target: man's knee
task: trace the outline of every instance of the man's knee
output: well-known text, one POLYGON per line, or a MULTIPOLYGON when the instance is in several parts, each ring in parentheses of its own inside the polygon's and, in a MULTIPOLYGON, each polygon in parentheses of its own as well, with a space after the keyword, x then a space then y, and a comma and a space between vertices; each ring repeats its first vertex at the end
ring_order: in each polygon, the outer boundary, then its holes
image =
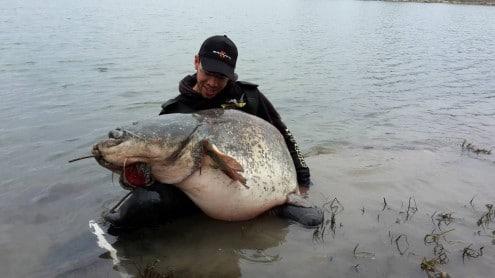
POLYGON ((198 209, 194 203, 181 191, 173 186, 167 185, 155 184, 146 189, 140 188, 134 189, 129 197, 122 201, 120 205, 105 213, 103 217, 114 226, 127 227, 137 227, 161 224, 178 217, 196 212, 198 209))

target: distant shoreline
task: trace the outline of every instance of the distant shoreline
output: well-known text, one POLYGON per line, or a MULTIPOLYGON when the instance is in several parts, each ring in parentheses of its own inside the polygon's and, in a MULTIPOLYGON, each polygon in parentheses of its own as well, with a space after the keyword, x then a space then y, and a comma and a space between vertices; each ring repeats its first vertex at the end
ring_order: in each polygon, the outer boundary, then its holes
POLYGON ((383 0, 381 1, 392 2, 406 2, 427 3, 437 3, 456 4, 477 5, 495 6, 495 0, 383 0))

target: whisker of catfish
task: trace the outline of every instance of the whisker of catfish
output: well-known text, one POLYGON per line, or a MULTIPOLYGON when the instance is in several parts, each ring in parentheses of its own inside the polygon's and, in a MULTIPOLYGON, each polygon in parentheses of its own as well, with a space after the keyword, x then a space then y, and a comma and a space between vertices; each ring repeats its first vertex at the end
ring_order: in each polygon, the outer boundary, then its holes
POLYGON ((90 156, 85 156, 73 159, 68 161, 70 163, 81 160, 90 158, 94 158, 96 156, 92 155, 88 155, 90 156))

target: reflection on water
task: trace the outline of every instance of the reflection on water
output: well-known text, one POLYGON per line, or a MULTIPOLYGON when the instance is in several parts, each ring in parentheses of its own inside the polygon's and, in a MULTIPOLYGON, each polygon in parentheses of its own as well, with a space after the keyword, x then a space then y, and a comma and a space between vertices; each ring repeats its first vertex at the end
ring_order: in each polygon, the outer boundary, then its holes
MULTIPOLYGON (((461 150, 463 140, 485 150, 495 150, 495 11, 494 7, 409 3, 390 3, 366 1, 287 0, 230 2, 226 1, 148 1, 145 5, 136 1, 26 1, 9 1, 0 7, 0 158, 0 265, 3 277, 51 277, 55 276, 120 277, 88 228, 88 220, 97 218, 123 196, 123 190, 91 159, 68 164, 68 160, 89 154, 92 144, 113 127, 158 114, 162 102, 177 95, 178 80, 193 70, 192 59, 202 41, 209 35, 227 33, 239 45, 238 73, 241 79, 257 83, 278 110, 307 155, 315 185, 309 197, 321 206, 337 198, 344 210, 332 214, 333 205, 328 208, 325 225, 314 231, 271 217, 240 223, 224 223, 198 218, 115 238, 107 236, 122 257, 153 263, 158 256, 162 272, 171 267, 179 274, 192 275, 323 277, 329 273, 337 277, 425 277, 419 266, 424 257, 430 261, 442 245, 450 262, 438 267, 457 277, 492 277, 494 263, 492 222, 484 220, 477 224, 494 201, 495 155, 461 150), (426 245, 423 237, 452 230, 435 242, 426 245), (483 255, 473 258, 483 245, 483 255), (214 9, 214 14, 197 13, 214 9)), ((132 274, 137 270, 130 263, 125 265, 132 274)))
POLYGON ((143 271, 143 267, 153 265, 156 272, 163 273, 170 273, 176 277, 241 277, 241 265, 245 263, 274 263, 282 258, 272 248, 280 246, 284 242, 288 229, 288 223, 275 217, 267 216, 255 220, 236 223, 230 223, 212 220, 202 216, 198 216, 187 219, 183 219, 155 229, 144 229, 117 236, 113 245, 122 261, 119 266, 125 269, 124 273, 137 274, 143 271))

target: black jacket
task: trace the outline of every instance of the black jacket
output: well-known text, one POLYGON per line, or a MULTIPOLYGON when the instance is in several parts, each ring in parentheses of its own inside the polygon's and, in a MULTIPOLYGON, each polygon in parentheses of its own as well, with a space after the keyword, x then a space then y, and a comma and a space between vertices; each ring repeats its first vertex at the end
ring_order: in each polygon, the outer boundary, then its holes
POLYGON ((280 118, 280 116, 268 99, 258 90, 256 84, 241 81, 229 82, 224 90, 211 99, 204 98, 192 89, 196 82, 196 75, 191 75, 185 77, 179 84, 180 95, 164 103, 160 115, 174 113, 192 113, 196 111, 215 108, 229 108, 238 109, 259 117, 269 122, 279 130, 284 138, 293 160, 296 170, 299 185, 310 186, 310 172, 292 135, 280 118))

